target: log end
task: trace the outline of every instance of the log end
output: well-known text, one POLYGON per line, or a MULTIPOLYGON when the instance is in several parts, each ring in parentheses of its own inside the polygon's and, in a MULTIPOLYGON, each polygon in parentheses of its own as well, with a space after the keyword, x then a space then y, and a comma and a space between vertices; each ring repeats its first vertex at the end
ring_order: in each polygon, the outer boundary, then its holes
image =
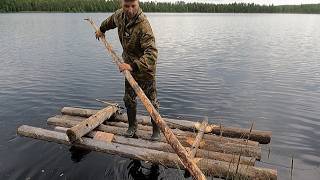
POLYGON ((21 136, 25 136, 24 135, 28 126, 26 125, 20 125, 22 126, 18 127, 17 131, 17 135, 21 136))
POLYGON ((70 129, 69 128, 66 132, 68 139, 70 142, 75 142, 77 139, 76 133, 70 129))

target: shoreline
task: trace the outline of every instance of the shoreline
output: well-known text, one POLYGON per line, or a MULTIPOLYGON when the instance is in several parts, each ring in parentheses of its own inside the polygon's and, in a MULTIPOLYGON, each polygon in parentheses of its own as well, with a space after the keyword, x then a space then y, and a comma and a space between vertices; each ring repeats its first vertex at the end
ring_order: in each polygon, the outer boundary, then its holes
MULTIPOLYGON (((274 12, 236 12, 152 12, 144 11, 144 13, 154 13, 173 14, 184 14, 182 13, 189 14, 193 14, 191 13, 198 14, 304 14, 315 15, 319 15, 320 13, 307 13, 289 12, 278 12, 280 13, 274 12)), ((24 13, 45 13, 80 13, 113 13, 113 11, 107 12, 103 11, 99 11, 89 12, 91 11, 85 12, 75 12, 57 11, 18 11, 16 12, 0 12, 0 14, 5 14, 24 13)))

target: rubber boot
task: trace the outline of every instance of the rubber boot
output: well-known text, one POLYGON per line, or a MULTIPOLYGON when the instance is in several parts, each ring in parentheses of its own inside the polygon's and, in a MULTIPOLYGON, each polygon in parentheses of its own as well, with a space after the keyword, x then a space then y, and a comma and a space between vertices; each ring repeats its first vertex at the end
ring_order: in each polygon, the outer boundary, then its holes
POLYGON ((151 138, 152 141, 159 141, 161 136, 160 135, 160 129, 158 125, 154 122, 152 118, 151 119, 153 130, 153 132, 151 138))
POLYGON ((137 130, 137 127, 138 123, 137 125, 136 114, 136 109, 134 108, 127 108, 127 112, 128 122, 129 126, 128 129, 125 134, 126 137, 135 137, 135 134, 137 130))

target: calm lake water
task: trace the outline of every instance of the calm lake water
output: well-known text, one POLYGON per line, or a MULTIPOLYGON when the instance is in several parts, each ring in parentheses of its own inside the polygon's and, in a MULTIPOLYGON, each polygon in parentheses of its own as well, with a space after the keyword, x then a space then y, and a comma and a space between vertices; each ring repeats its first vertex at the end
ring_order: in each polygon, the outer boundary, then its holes
MULTIPOLYGON (((290 171, 291 157, 294 157, 293 179, 320 179, 320 15, 274 14, 169 14, 149 13, 148 16, 154 31, 159 52, 157 80, 161 114, 165 116, 200 120, 207 115, 210 122, 249 128, 253 120, 256 129, 273 131, 272 144, 263 147, 263 159, 257 166, 278 168, 279 179, 290 179, 290 171), (272 152, 268 159, 268 149, 272 152)), ((99 23, 107 17, 108 13, 83 14, 45 13, 23 13, 21 14, 0 14, 0 179, 122 179, 143 178, 184 179, 182 171, 157 167, 123 158, 106 154, 73 149, 67 146, 16 136, 16 128, 23 124, 45 127, 47 118, 57 113, 63 106, 73 106, 102 108, 95 98, 111 99, 122 104, 124 80, 99 42, 95 41, 93 29, 82 18, 91 17, 99 23)), ((115 30, 107 32, 107 37, 120 55, 121 49, 115 30)), ((140 104, 139 109, 140 113, 146 113, 140 104)))

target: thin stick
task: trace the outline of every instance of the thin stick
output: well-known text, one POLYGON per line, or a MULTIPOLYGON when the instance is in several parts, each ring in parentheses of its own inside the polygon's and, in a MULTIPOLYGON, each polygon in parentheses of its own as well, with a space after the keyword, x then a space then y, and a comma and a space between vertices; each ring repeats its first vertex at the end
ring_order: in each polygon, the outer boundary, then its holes
POLYGON ((290 170, 291 180, 293 176, 293 164, 294 166, 293 162, 294 164, 293 156, 292 154, 291 161, 291 166, 290 170))
POLYGON ((208 117, 205 117, 205 118, 202 123, 200 127, 199 131, 196 137, 194 142, 191 147, 191 151, 190 154, 192 158, 194 158, 198 149, 204 134, 206 128, 208 123, 208 117))

